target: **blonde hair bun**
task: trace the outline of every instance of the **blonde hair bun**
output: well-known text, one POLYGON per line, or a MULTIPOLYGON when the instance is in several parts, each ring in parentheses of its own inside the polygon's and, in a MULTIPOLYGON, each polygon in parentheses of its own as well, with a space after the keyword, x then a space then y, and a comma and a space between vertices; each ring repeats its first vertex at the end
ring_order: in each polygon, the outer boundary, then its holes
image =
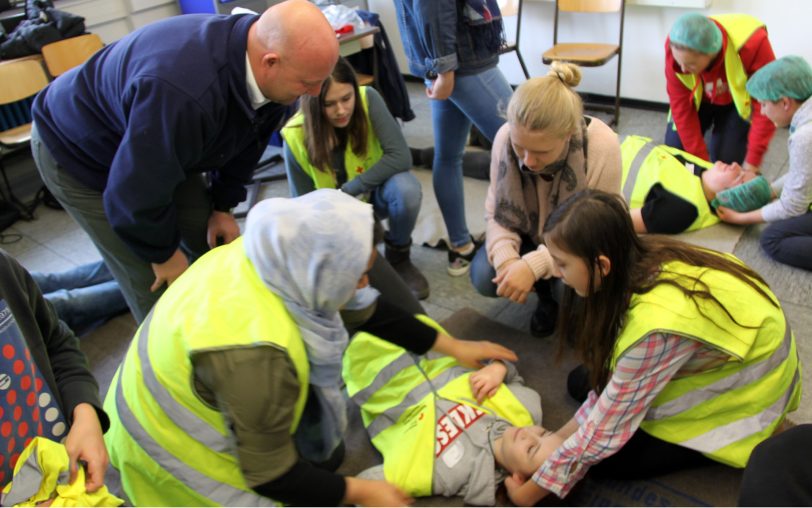
POLYGON ((564 84, 571 88, 575 87, 580 83, 582 75, 579 67, 574 64, 566 62, 554 61, 551 65, 550 71, 548 72, 548 76, 558 77, 564 84))

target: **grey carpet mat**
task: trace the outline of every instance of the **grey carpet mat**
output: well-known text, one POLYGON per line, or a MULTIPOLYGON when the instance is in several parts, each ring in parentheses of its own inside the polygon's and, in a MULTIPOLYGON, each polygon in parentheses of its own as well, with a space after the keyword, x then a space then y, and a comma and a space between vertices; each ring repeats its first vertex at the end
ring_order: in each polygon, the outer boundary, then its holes
MULTIPOLYGON (((541 505, 562 506, 730 506, 736 504, 741 472, 719 464, 707 467, 668 475, 644 481, 613 481, 585 479, 562 501, 550 495, 541 505)), ((566 394, 566 375, 577 363, 569 354, 556 363, 556 345, 552 339, 538 339, 515 329, 489 319, 470 309, 462 309, 443 322, 448 331, 460 337, 494 340, 511 348, 519 355, 518 369, 528 385, 539 391, 542 395, 543 425, 549 428, 557 428, 571 418, 579 405, 566 394)), ((347 455, 339 471, 346 474, 356 474, 371 466, 381 463, 380 456, 370 443, 363 428, 357 406, 351 408, 350 427, 346 441, 347 455)), ((432 497, 418 500, 420 506, 463 506, 461 498, 432 497)), ((507 497, 500 495, 501 502, 509 505, 507 497)))

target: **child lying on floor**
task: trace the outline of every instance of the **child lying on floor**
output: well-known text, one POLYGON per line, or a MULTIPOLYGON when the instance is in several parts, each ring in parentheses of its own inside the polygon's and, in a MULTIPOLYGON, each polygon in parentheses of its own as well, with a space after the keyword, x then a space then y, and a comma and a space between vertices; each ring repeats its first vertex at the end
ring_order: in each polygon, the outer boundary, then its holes
POLYGON ((433 354, 417 357, 398 347, 367 334, 357 334, 344 355, 343 375, 350 397, 360 406, 363 423, 373 444, 383 455, 383 464, 362 473, 365 478, 384 478, 412 496, 463 496, 466 505, 494 505, 497 486, 508 476, 517 473, 524 477, 529 477, 564 440, 538 425, 541 420, 541 402, 539 394, 526 386, 513 365, 495 362, 475 371, 462 366, 452 358, 433 354))

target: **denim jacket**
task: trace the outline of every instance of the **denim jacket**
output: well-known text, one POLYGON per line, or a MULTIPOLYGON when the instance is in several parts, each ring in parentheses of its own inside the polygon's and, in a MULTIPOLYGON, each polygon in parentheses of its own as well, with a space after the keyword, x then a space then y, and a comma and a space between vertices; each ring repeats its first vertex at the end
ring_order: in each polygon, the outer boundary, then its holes
MULTIPOLYGON (((494 44, 490 26, 474 25, 467 21, 463 13, 466 0, 395 0, 399 27, 411 73, 419 78, 434 79, 437 74, 454 70, 459 75, 475 74, 489 69, 497 65, 499 56, 498 44, 494 44)), ((503 23, 500 18, 493 21, 501 33, 503 23)))

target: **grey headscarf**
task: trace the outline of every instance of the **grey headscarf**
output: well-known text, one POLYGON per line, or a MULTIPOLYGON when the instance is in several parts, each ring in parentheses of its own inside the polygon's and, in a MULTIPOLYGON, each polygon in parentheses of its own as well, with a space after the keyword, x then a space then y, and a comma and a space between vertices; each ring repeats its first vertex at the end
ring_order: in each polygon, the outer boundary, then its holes
POLYGON ((283 302, 297 324, 306 347, 310 369, 310 383, 318 402, 321 451, 307 453, 309 460, 325 460, 339 443, 347 426, 345 401, 341 389, 341 359, 348 342, 348 334, 341 321, 339 309, 352 298, 359 280, 365 272, 372 250, 374 221, 372 207, 338 190, 321 189, 297 198, 272 198, 259 203, 248 213, 244 237, 245 252, 264 282, 283 302))

